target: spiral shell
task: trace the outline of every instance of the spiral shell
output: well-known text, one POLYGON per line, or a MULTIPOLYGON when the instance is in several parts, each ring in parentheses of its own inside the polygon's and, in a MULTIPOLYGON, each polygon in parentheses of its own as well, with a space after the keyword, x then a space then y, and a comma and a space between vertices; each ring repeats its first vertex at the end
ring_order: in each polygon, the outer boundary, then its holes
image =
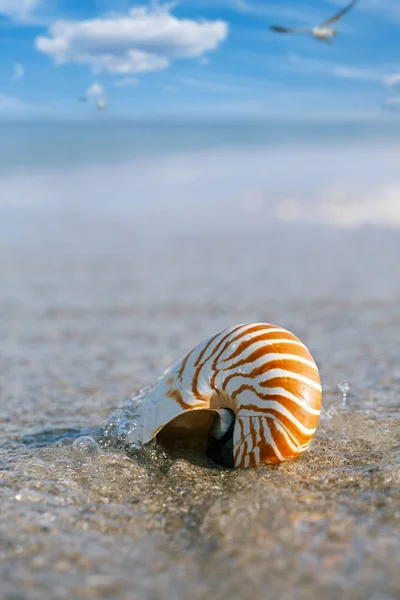
MULTIPOLYGON (((217 459, 230 454, 229 466, 241 468, 253 467, 261 463, 275 463, 298 456, 308 448, 317 426, 320 414, 322 390, 318 369, 310 353, 300 340, 287 330, 269 324, 257 323, 239 325, 220 332, 202 342, 166 371, 156 385, 137 405, 134 442, 146 443, 153 439, 165 426, 184 413, 191 411, 212 411, 213 419, 208 435, 208 447, 217 459)), ((189 419, 189 427, 196 428, 196 419, 189 419)))

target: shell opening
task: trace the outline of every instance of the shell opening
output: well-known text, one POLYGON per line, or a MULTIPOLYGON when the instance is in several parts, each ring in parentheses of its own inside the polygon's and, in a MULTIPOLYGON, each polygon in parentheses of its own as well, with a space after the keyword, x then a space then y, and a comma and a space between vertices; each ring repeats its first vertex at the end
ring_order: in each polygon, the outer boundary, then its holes
POLYGON ((216 413, 213 419, 209 432, 209 436, 217 440, 221 440, 227 433, 231 428, 235 420, 235 416, 233 411, 229 409, 219 409, 216 413))
POLYGON ((185 456, 202 454, 210 458, 219 465, 228 468, 234 468, 233 455, 233 435, 235 420, 235 413, 229 409, 219 409, 218 411, 212 410, 195 410, 181 414, 163 427, 157 434, 157 442, 173 454, 179 453, 181 456, 183 451, 185 456))
POLYGON ((229 409, 220 409, 215 415, 212 422, 209 433, 207 445, 207 454, 212 460, 221 466, 228 468, 234 468, 233 445, 233 436, 235 421, 235 415, 233 411, 229 409))

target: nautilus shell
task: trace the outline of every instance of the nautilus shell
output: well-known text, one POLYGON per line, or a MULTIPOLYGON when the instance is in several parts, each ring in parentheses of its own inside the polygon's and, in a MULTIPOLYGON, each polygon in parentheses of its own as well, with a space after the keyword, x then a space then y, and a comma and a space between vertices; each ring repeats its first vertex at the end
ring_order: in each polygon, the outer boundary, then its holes
POLYGON ((253 467, 261 463, 275 463, 296 457, 308 448, 317 426, 320 414, 322 389, 318 369, 309 351, 300 340, 287 330, 270 324, 258 323, 239 325, 220 332, 197 345, 175 365, 167 369, 155 386, 135 406, 135 423, 130 435, 130 443, 146 444, 166 428, 176 436, 184 429, 195 432, 197 428, 207 426, 207 450, 214 460, 226 466, 242 468, 253 467))

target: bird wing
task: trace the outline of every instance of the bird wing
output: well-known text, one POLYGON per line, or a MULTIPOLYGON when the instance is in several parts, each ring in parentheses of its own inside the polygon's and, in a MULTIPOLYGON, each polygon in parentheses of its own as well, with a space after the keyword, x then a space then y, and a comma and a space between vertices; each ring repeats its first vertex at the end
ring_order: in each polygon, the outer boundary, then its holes
POLYGON ((321 27, 326 27, 332 25, 337 22, 348 12, 352 9, 359 0, 352 0, 347 6, 342 9, 337 13, 321 24, 321 27))
POLYGON ((280 33, 307 33, 311 31, 311 29, 309 28, 293 28, 283 27, 275 25, 273 25, 269 28, 273 31, 280 33))

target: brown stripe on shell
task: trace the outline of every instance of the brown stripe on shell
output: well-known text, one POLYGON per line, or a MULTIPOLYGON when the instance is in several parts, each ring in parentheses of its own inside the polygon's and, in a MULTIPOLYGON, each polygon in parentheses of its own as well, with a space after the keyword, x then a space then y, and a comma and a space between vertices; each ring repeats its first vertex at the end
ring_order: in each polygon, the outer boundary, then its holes
POLYGON ((299 454, 299 450, 296 454, 293 450, 289 445, 282 432, 278 429, 274 420, 270 418, 266 417, 272 439, 273 439, 279 451, 284 459, 293 458, 299 454))
MULTIPOLYGON (((296 425, 293 421, 276 409, 272 408, 264 408, 260 409, 257 405, 248 404, 242 406, 242 409, 249 410, 253 410, 264 415, 265 416, 269 415, 274 416, 277 418, 287 431, 291 433, 293 437, 296 442, 296 445, 300 445, 309 441, 312 437, 314 433, 307 434, 303 433, 296 425)), ((309 427, 305 424, 301 423, 306 428, 312 429, 314 427, 309 427)))
MULTIPOLYGON (((197 398, 204 399, 202 395, 199 393, 198 386, 198 380, 202 369, 206 363, 210 360, 213 355, 224 341, 233 333, 244 326, 241 325, 235 328, 224 335, 221 339, 217 344, 209 356, 202 362, 196 361, 197 366, 192 380, 192 391, 193 395, 197 398)), ((208 346, 219 336, 225 332, 220 332, 215 336, 209 340, 208 346)), ((204 357, 205 352, 202 351, 201 356, 204 357)))
POLYGON ((219 361, 221 357, 227 349, 229 345, 254 332, 269 329, 276 329, 279 327, 275 326, 266 324, 256 325, 252 327, 248 327, 230 340, 225 344, 213 361, 211 369, 212 373, 211 380, 211 386, 215 389, 215 381, 216 377, 220 371, 217 367, 219 361))
POLYGON ((240 431, 240 436, 241 442, 239 443, 234 455, 234 462, 236 465, 236 462, 240 454, 242 444, 244 443, 244 436, 243 423, 241 418, 238 418, 237 421, 238 425, 239 423, 240 431))
POLYGON ((248 453, 248 442, 246 438, 243 443, 244 447, 244 449, 241 461, 239 466, 242 468, 246 467, 245 466, 245 459, 248 453))
POLYGON ((259 416, 260 428, 260 434, 261 440, 259 444, 260 453, 260 457, 262 457, 265 453, 268 445, 264 427, 264 418, 260 417, 259 416))
POLYGON ((253 468, 251 467, 255 467, 257 463, 256 464, 256 459, 254 451, 251 451, 249 454, 249 462, 248 467, 253 468))
POLYGON ((229 347, 229 345, 234 343, 241 339, 241 338, 256 332, 259 331, 267 331, 271 330, 280 329, 278 327, 273 325, 267 324, 258 324, 260 325, 249 326, 243 325, 239 328, 244 327, 246 328, 236 336, 231 339, 223 348, 218 355, 214 361, 213 366, 215 368, 218 361, 224 353, 229 347))
MULTIPOLYGON (((285 428, 285 432, 288 437, 293 445, 296 447, 298 446, 298 442, 294 435, 289 431, 285 428)), ((262 428, 263 436, 265 436, 264 427, 264 422, 267 418, 265 416, 262 416, 258 417, 260 421, 260 431, 262 428)), ((264 437, 265 443, 269 444, 268 443, 264 437)), ((267 425, 268 427, 268 423, 267 421, 267 425)))
MULTIPOLYGON (((231 365, 220 370, 229 370, 246 365, 261 359, 261 358, 270 354, 285 354, 292 355, 294 358, 299 357, 308 360, 314 364, 312 356, 304 346, 299 346, 291 344, 276 344, 266 345, 255 350, 246 357, 231 365)), ((318 371, 315 366, 315 371, 318 371)))
MULTIPOLYGON (((318 372, 316 369, 309 365, 303 363, 299 361, 294 357, 293 359, 278 359, 264 363, 260 365, 247 374, 243 373, 234 373, 228 376, 223 382, 222 389, 225 390, 228 382, 237 377, 256 379, 274 369, 281 369, 304 377, 319 385, 321 384, 318 372)), ((280 379, 293 379, 290 377, 280 376, 280 379)), ((263 385, 262 381, 259 385, 263 385)))
MULTIPOLYGON (((304 406, 304 408, 293 401, 286 398, 287 397, 272 395, 274 396, 263 397, 262 400, 276 402, 289 412, 293 417, 308 429, 315 429, 319 421, 320 415, 309 414, 304 406)), ((263 413, 273 409, 268 406, 264 407, 251 403, 241 404, 239 410, 254 410, 255 413, 263 413)))
MULTIPOLYGON (((243 384, 237 389, 232 392, 231 396, 237 403, 237 398, 243 391, 250 391, 256 395, 259 398, 266 401, 278 398, 285 398, 285 402, 290 402, 290 399, 280 395, 265 393, 258 391, 254 386, 250 384, 243 384)), ((304 402, 305 405, 316 410, 320 410, 321 392, 312 389, 311 397, 304 398, 303 395, 294 393, 293 390, 286 390, 299 399, 299 402, 304 402), (315 402, 310 402, 311 399, 315 402)), ((276 379, 269 380, 273 383, 270 388, 278 388, 287 389, 282 386, 282 378, 278 378, 278 382, 276 379)), ((238 403, 239 410, 245 406, 238 403)))
POLYGON ((265 426, 268 427, 268 423, 264 417, 257 417, 259 421, 259 428, 260 440, 256 446, 259 450, 260 454, 260 462, 273 463, 277 463, 281 461, 278 458, 273 449, 267 440, 265 429, 265 426))
POLYGON ((250 416, 249 420, 250 434, 251 434, 252 442, 252 447, 255 448, 257 444, 257 433, 254 426, 253 420, 250 416))
POLYGON ((275 416, 286 430, 291 432, 294 438, 296 439, 297 445, 301 445, 308 442, 313 436, 313 433, 307 434, 304 433, 299 430, 294 422, 293 422, 287 417, 278 411, 274 409, 269 409, 268 412, 271 416, 275 416))
POLYGON ((184 401, 180 390, 175 389, 168 391, 167 396, 169 397, 177 402, 183 410, 191 410, 197 408, 204 408, 204 404, 202 403, 198 403, 194 405, 193 404, 189 404, 184 401))
MULTIPOLYGON (((258 377, 266 373, 275 369, 279 369, 299 375, 306 378, 319 385, 321 385, 320 378, 316 367, 303 363, 295 358, 288 358, 278 359, 265 363, 259 367, 258 367, 252 372, 254 377, 258 377)), ((283 380, 286 376, 282 376, 283 380)))
MULTIPOLYGON (((272 329, 265 334, 259 335, 250 339, 240 343, 233 353, 221 362, 226 362, 232 360, 236 358, 246 350, 250 346, 263 341, 280 340, 286 339, 301 344, 301 343, 294 335, 289 332, 285 331, 276 331, 272 329)), ((293 344, 290 344, 291 348, 293 348, 293 344)))
POLYGON ((182 361, 181 365, 178 372, 178 378, 182 381, 184 371, 186 367, 187 363, 195 348, 193 348, 187 354, 182 361))
POLYGON ((310 386, 300 381, 293 378, 284 377, 276 377, 268 380, 259 382, 258 385, 263 388, 269 388, 273 389, 279 387, 286 390, 312 408, 320 410, 322 392, 313 388, 310 386))
MULTIPOLYGON (((211 341, 214 341, 218 336, 222 336, 221 338, 213 349, 209 356, 207 357, 203 363, 204 364, 213 357, 216 352, 218 352, 219 349, 224 342, 232 335, 240 329, 241 329, 245 326, 243 325, 239 325, 232 329, 223 331, 213 337, 211 341)), ((231 341, 228 343, 231 343, 232 339, 231 341)))
MULTIPOLYGON (((224 331, 221 331, 216 334, 210 338, 204 347, 199 354, 194 364, 196 368, 201 362, 205 354, 210 346, 223 332, 224 331)), ((205 362, 207 361, 209 357, 208 356, 205 362)))
POLYGON ((273 401, 277 402, 283 406, 287 410, 301 423, 307 428, 312 429, 316 427, 318 423, 320 416, 319 414, 315 415, 307 411, 307 406, 303 406, 298 404, 294 401, 284 396, 278 395, 272 395, 268 397, 268 401, 273 401))

